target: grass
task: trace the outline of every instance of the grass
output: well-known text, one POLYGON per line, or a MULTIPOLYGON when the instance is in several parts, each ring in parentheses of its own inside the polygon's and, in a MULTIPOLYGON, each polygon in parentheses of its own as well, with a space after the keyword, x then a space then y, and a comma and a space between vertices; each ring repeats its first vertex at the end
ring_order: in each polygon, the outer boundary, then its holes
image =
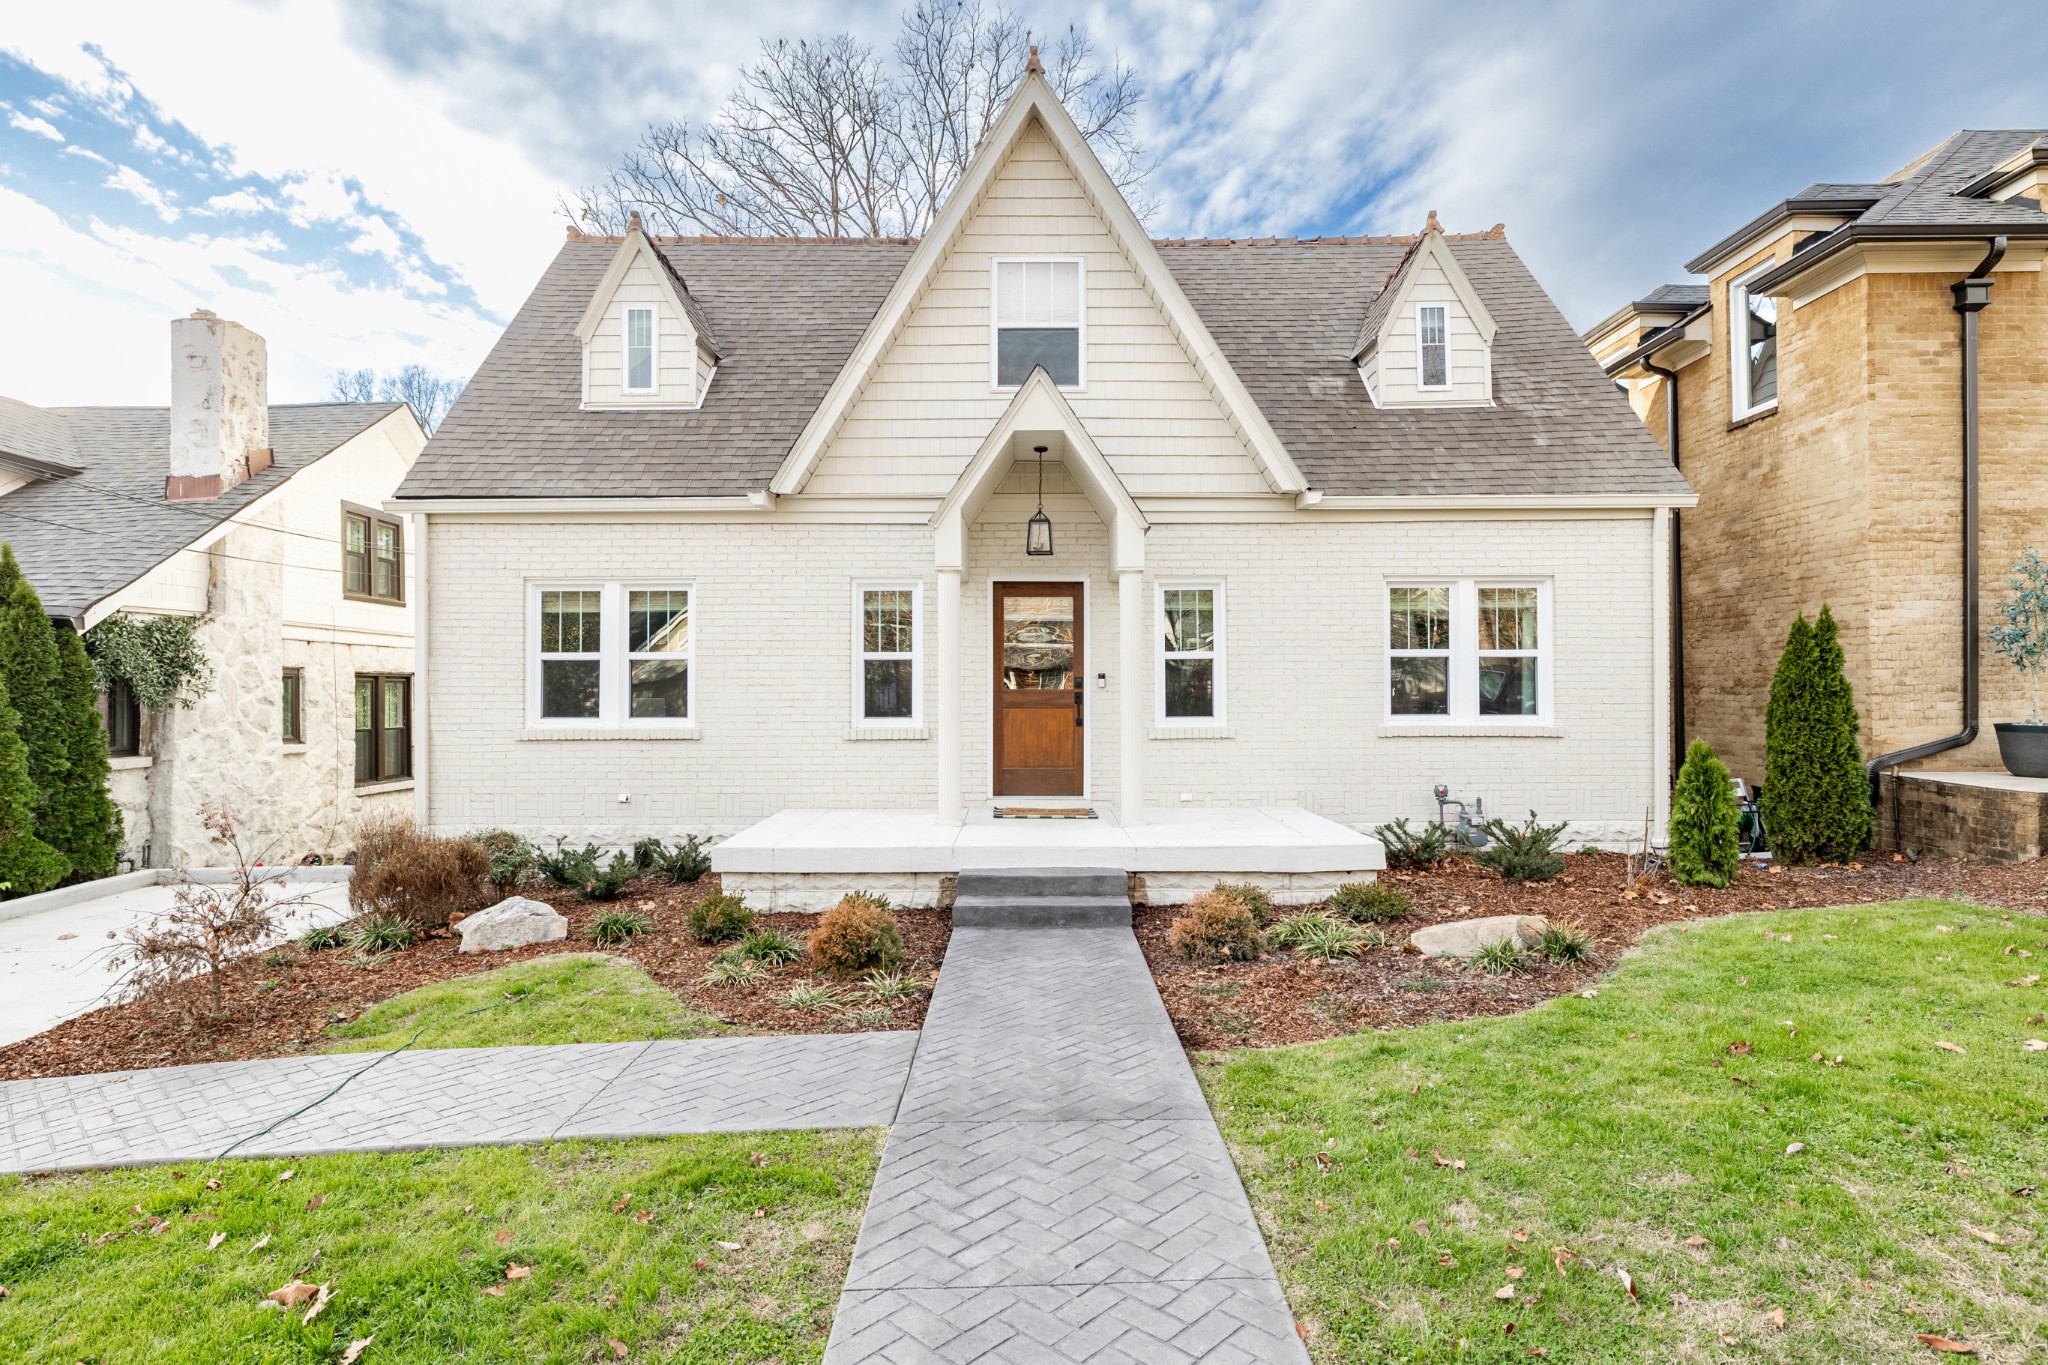
POLYGON ((614 1339, 634 1358, 701 1364, 819 1361, 877 1158, 879 1131, 697 1135, 626 1143, 580 1142, 443 1152, 333 1156, 7 1180, 0 1189, 0 1359, 25 1365, 70 1365, 74 1361, 332 1365, 352 1340, 375 1336, 362 1364, 612 1360, 614 1339), (331 1286, 332 1301, 311 1324, 263 1299, 295 1276, 331 1286), (507 1281, 512 1265, 532 1267, 531 1277, 507 1281))
POLYGON ((415 1047, 432 1048, 629 1041, 707 1036, 722 1030, 715 1020, 691 1009, 634 964, 596 953, 551 955, 418 988, 376 1005, 355 1020, 328 1029, 329 1052, 379 1051, 400 1046, 424 1025, 415 1047))
POLYGON ((2048 989, 2012 984, 2048 962, 2048 920, 1935 901, 1732 917, 1656 930, 1591 995, 1561 997, 1526 1015, 1450 1023, 1301 1047, 1201 1058, 1200 1070, 1318 1361, 1521 1361, 1536 1351, 1573 1362, 1935 1359, 1917 1333, 1967 1341, 1996 1362, 2048 1358, 2048 1224, 2036 1186, 2048 1164, 2048 1052, 2022 1052, 2022 1040, 2048 1038, 2048 989), (1552 1247, 1565 1247, 1567 1274, 1554 1268, 1552 1247))

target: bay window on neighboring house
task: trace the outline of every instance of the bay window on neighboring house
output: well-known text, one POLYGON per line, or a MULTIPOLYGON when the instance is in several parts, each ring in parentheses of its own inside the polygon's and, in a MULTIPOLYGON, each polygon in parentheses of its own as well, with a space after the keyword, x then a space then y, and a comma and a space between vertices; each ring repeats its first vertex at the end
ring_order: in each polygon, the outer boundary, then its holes
POLYGON ((686 584, 642 585, 616 582, 558 586, 535 585, 530 592, 529 637, 532 651, 528 703, 528 722, 541 729, 643 729, 661 732, 690 728, 695 716, 691 613, 694 590, 686 584))
POLYGON ((1737 420, 1776 407, 1778 395, 1777 299, 1767 294, 1751 294, 1747 281, 1774 267, 1776 262, 1765 262, 1761 268, 1730 284, 1728 313, 1731 343, 1731 417, 1737 420))
POLYGON ((400 780, 411 776, 411 678, 404 675, 357 675, 355 681, 355 781, 360 785, 400 780))
POLYGON ((1083 344, 1084 286, 1082 261, 1075 259, 999 260, 993 263, 993 384, 998 388, 1020 387, 1035 369, 1042 366, 1056 385, 1065 388, 1082 387, 1085 368, 1083 344))
POLYGON ((1158 671, 1155 690, 1158 701, 1155 721, 1163 727, 1215 726, 1225 721, 1223 587, 1219 584, 1167 584, 1158 588, 1158 671))
POLYGON ((859 584, 855 590, 856 624, 855 725, 864 729, 914 729, 921 724, 921 590, 917 584, 859 584))
POLYGON ((1387 718, 1393 725, 1544 723, 1551 717, 1550 596, 1548 583, 1461 579, 1388 586, 1387 718))

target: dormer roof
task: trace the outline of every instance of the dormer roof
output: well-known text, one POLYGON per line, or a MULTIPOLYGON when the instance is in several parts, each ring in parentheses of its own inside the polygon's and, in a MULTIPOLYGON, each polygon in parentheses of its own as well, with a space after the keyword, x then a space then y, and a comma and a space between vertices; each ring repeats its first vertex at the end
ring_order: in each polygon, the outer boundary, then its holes
MULTIPOLYGON (((603 320, 620 285, 636 260, 645 260, 677 312, 688 320, 696 341, 714 360, 722 358, 705 312, 671 262, 654 245, 645 232, 637 212, 632 215, 628 227, 607 268, 592 291, 589 301, 574 330, 579 341, 588 344, 603 320)), ((577 233, 571 240, 590 240, 577 233)))
MULTIPOLYGON (((1450 247, 1433 211, 1428 226, 1415 240, 1388 275, 1377 295, 1369 302, 1351 355, 1355 359, 1363 356, 1378 344, 1389 322, 1407 303, 1424 261, 1433 261, 1441 268, 1454 293, 1486 345, 1491 345, 1498 327, 1450 247)), ((1492 234, 1505 235, 1498 225, 1492 234)))

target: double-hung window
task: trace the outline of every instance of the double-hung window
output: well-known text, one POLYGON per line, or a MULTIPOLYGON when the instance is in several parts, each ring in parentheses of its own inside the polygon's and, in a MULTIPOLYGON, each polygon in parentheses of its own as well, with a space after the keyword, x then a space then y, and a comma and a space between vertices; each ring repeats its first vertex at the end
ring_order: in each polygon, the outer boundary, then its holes
POLYGON ((141 708, 131 685, 124 679, 113 679, 104 695, 105 721, 108 737, 108 750, 110 757, 138 756, 141 751, 141 735, 142 719, 141 708))
POLYGON ((864 726, 915 726, 920 723, 922 682, 920 649, 921 593, 916 584, 869 584, 856 587, 857 635, 856 722, 864 726))
POLYGON ((1057 386, 1076 387, 1083 385, 1083 264, 1077 259, 999 260, 993 264, 994 322, 993 384, 1000 389, 1020 386, 1036 368, 1043 367, 1057 386))
POLYGON ((1730 321, 1731 355, 1731 414, 1737 419, 1775 407, 1778 395, 1777 299, 1767 294, 1753 294, 1748 287, 1748 280, 1775 266, 1775 262, 1766 262, 1762 268, 1729 285, 1728 317, 1730 321))
POLYGON ((1417 307, 1417 330, 1419 387, 1426 389, 1445 389, 1451 387, 1448 342, 1448 308, 1441 304, 1422 304, 1417 307))
POLYGON ((361 508, 345 507, 343 516, 344 576, 344 596, 355 599, 394 604, 403 603, 403 525, 397 520, 361 508))
POLYGON ((411 776, 411 679, 403 675, 357 675, 355 682, 355 780, 359 784, 398 780, 411 776))
POLYGON ((690 724, 694 716, 693 635, 691 622, 694 590, 689 584, 613 583, 538 585, 531 589, 529 627, 532 654, 528 704, 530 721, 541 726, 628 727, 653 723, 690 724))
POLYGON ((1545 722, 1551 714, 1550 595, 1548 583, 1463 579, 1388 585, 1387 716, 1393 724, 1545 722))
POLYGON ((629 306, 624 311, 624 370, 623 389, 629 393, 653 393, 656 387, 656 315, 653 307, 629 306))
POLYGON ((1156 719, 1164 725, 1217 724, 1224 720, 1223 649, 1223 590, 1219 584, 1160 585, 1158 603, 1160 648, 1156 692, 1159 699, 1156 719))

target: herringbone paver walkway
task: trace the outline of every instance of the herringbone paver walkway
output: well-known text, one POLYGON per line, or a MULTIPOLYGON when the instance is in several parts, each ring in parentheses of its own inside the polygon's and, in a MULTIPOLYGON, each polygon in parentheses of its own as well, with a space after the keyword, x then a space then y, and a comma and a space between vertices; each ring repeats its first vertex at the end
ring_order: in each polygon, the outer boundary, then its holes
POLYGON ((956 929, 869 1205, 829 1343, 826 1365, 1013 1365, 1019 1363, 1298 1365, 1307 1359, 1244 1192, 1129 929, 956 929))
MULTIPOLYGON (((909 1031, 605 1044, 406 1051, 382 1061, 307 1113, 235 1149, 236 1156, 275 1156, 700 1132, 885 1125, 895 1116, 917 1035, 909 1031)), ((0 1083, 0 1172, 42 1171, 204 1160, 314 1100, 375 1059, 360 1053, 192 1066, 0 1083)))

